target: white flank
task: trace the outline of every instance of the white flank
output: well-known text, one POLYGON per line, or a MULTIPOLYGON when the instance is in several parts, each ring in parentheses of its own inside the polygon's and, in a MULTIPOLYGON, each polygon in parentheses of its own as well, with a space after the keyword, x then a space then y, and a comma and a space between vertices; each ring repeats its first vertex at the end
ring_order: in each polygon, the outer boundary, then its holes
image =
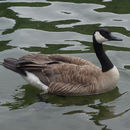
POLYGON ((96 31, 94 35, 97 42, 100 43, 107 41, 109 40, 107 39, 101 35, 99 31, 96 31))
POLYGON ((27 71, 26 70, 26 75, 28 76, 23 76, 24 79, 30 84, 42 90, 44 90, 45 93, 49 92, 48 91, 48 86, 47 86, 41 82, 39 78, 32 73, 27 71))

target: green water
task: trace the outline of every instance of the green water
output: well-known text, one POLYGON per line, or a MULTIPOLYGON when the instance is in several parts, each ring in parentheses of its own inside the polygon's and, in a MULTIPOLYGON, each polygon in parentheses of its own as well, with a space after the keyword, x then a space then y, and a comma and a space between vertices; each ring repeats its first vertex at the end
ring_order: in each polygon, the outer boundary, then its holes
POLYGON ((54 0, 0 0, 0 63, 2 63, 3 59, 9 57, 18 58, 26 54, 39 52, 49 54, 55 54, 70 55, 83 58, 92 62, 98 66, 101 66, 94 53, 92 46, 92 37, 93 31, 100 27, 107 27, 117 36, 123 39, 123 42, 107 42, 104 46, 107 54, 120 71, 120 79, 115 89, 110 92, 103 94, 91 96, 77 97, 64 97, 52 95, 48 95, 38 96, 41 91, 27 84, 18 74, 6 69, 0 64, 0 130, 129 130, 130 128, 130 61, 130 0, 54 0))

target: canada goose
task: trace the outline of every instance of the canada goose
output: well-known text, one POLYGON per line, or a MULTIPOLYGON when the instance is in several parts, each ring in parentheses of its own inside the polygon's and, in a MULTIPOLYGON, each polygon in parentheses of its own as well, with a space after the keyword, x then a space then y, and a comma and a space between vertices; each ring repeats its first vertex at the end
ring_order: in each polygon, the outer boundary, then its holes
POLYGON ((115 87, 117 82, 119 78, 119 73, 117 69, 112 63, 105 53, 103 47, 102 43, 106 41, 121 41, 122 39, 117 38, 113 36, 109 30, 104 28, 103 28, 96 30, 93 35, 93 45, 96 55, 100 62, 102 68, 100 68, 96 66, 90 62, 80 58, 75 57, 58 55, 54 54, 50 55, 42 54, 29 54, 22 57, 18 59, 10 58, 5 59, 3 65, 7 68, 13 71, 18 73, 29 83, 41 89, 46 93, 54 94, 59 95, 65 95, 74 96, 89 95, 103 93, 112 89, 115 87))

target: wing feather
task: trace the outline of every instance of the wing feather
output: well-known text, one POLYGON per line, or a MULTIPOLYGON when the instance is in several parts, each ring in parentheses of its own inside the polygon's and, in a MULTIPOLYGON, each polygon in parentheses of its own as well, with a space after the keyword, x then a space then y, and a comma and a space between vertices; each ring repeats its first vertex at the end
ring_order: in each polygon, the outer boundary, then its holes
POLYGON ((80 84, 76 84, 68 83, 67 84, 62 82, 52 82, 49 87, 48 93, 49 92, 51 94, 64 95, 73 96, 86 95, 87 92, 87 95, 92 94, 91 92, 95 93, 96 92, 91 90, 92 86, 92 84, 88 85, 90 86, 80 84))
POLYGON ((85 60, 79 58, 66 56, 56 55, 35 54, 34 54, 28 54, 30 55, 26 55, 19 59, 17 67, 18 67, 23 70, 28 71, 29 71, 34 74, 45 84, 49 86, 49 93, 52 93, 60 95, 84 95, 87 93, 95 93, 96 89, 93 87, 96 85, 94 85, 99 77, 101 70, 97 67, 91 63, 85 60))

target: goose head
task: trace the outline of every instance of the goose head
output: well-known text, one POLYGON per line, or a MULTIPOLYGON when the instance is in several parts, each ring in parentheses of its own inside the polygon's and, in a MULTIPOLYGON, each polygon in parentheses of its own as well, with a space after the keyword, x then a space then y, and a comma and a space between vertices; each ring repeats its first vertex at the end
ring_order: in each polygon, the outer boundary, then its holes
POLYGON ((101 28, 95 31, 93 36, 97 42, 98 43, 102 44, 103 42, 108 41, 121 41, 123 40, 112 35, 110 31, 108 29, 104 28, 101 28))

